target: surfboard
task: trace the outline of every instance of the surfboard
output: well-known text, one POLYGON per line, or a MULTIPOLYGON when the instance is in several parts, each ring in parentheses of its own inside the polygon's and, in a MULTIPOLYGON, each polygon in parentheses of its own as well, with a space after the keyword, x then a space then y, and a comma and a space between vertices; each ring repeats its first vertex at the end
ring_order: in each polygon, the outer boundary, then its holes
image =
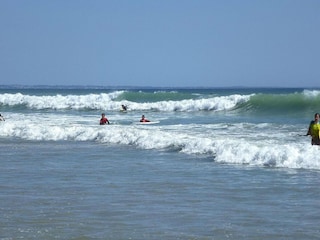
POLYGON ((149 122, 137 122, 134 124, 144 125, 148 125, 157 124, 161 121, 151 121, 149 122))

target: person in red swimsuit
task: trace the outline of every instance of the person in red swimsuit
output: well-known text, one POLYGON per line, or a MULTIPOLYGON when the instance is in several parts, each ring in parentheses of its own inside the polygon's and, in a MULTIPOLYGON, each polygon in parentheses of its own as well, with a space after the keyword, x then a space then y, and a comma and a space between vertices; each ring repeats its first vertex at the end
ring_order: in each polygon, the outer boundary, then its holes
POLYGON ((106 118, 104 113, 101 114, 100 125, 103 125, 110 124, 110 123, 107 118, 106 118))
POLYGON ((140 120, 140 122, 150 122, 148 119, 147 120, 143 114, 140 120))

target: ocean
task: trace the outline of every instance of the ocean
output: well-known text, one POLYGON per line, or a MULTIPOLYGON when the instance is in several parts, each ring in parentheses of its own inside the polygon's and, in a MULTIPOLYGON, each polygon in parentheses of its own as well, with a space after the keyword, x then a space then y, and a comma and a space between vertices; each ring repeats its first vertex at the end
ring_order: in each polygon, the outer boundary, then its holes
POLYGON ((294 88, 141 88, 137 87, 123 88, 90 87, 54 87, 42 86, 34 87, 0 86, 0 113, 6 118, 0 124, 0 239, 182 239, 320 239, 320 146, 311 146, 311 138, 306 135, 309 124, 316 112, 320 112, 320 89, 294 88), (99 125, 101 113, 105 113, 110 125, 99 125), (155 124, 138 124, 142 114, 155 124), (127 105, 127 112, 121 111, 121 104, 127 105))

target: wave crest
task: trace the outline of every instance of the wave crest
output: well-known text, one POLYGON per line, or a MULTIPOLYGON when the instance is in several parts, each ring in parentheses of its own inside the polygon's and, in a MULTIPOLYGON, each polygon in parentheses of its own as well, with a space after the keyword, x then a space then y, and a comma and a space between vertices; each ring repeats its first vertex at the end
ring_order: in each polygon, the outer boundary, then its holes
POLYGON ((221 96, 209 98, 195 99, 171 100, 167 101, 145 102, 135 102, 122 99, 122 97, 125 91, 117 91, 110 93, 93 94, 81 95, 70 95, 38 96, 24 95, 20 93, 12 94, 0 94, 0 105, 11 107, 23 107, 29 109, 38 109, 36 110, 47 109, 59 110, 72 109, 79 110, 84 109, 101 110, 118 111, 121 105, 124 104, 128 106, 131 111, 140 110, 172 111, 200 111, 204 110, 211 111, 219 111, 231 109, 240 104, 249 100, 250 95, 237 95, 221 96))
POLYGON ((94 141, 104 144, 116 144, 131 145, 143 149, 167 150, 180 152, 185 154, 206 156, 219 163, 236 164, 256 166, 288 168, 320 169, 320 160, 313 157, 318 155, 319 148, 310 146, 310 142, 305 140, 291 142, 290 144, 281 141, 273 140, 257 141, 247 138, 239 136, 235 139, 231 139, 221 134, 217 134, 213 125, 212 132, 209 136, 210 128, 204 134, 196 134, 196 132, 187 130, 179 130, 179 126, 167 128, 163 126, 146 126, 123 125, 93 126, 87 126, 80 124, 76 124, 70 125, 68 122, 44 124, 34 122, 30 119, 24 126, 17 122, 5 122, 0 125, 0 129, 1 137, 8 137, 39 141, 94 141))

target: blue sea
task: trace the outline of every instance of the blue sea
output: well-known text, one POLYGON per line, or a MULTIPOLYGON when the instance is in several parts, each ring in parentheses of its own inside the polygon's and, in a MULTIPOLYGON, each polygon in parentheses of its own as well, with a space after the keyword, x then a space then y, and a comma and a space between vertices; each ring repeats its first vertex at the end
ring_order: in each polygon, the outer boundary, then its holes
POLYGON ((311 145, 311 137, 305 136, 309 124, 316 112, 320 112, 320 89, 294 88, 159 88, 58 87, 39 86, 35 87, 11 86, 0 86, 0 112, 6 118, 0 124, 0 239, 72 239, 76 240, 99 239, 247 239, 258 240, 283 239, 320 239, 320 147, 311 145), (101 113, 105 113, 111 125, 99 125, 101 113), (138 124, 142 114, 155 124, 138 124), (126 112, 120 111, 122 103, 129 108, 126 112))

